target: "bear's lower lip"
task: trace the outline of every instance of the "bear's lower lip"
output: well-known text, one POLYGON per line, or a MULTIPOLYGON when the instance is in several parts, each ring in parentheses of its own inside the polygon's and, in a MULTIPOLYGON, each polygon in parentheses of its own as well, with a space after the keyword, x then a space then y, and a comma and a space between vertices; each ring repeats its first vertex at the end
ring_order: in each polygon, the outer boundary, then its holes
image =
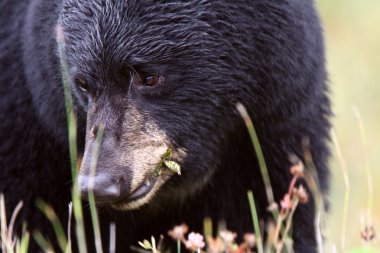
POLYGON ((149 193, 152 189, 157 179, 156 177, 152 177, 147 179, 146 179, 144 183, 142 184, 127 197, 126 201, 131 202, 129 201, 134 201, 138 199, 142 198, 149 193))

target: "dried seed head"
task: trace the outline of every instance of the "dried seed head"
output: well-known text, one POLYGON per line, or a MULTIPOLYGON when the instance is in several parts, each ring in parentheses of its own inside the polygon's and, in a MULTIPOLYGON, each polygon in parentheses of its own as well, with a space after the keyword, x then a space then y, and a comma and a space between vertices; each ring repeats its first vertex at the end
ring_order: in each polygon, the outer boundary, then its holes
POLYGON ((293 176, 302 177, 303 177, 304 167, 302 161, 299 161, 298 163, 291 166, 290 171, 293 176))
POLYGON ((374 227, 371 225, 368 225, 364 226, 364 227, 361 232, 361 237, 364 241, 368 242, 372 241, 375 237, 376 234, 375 231, 374 227))
POLYGON ((300 203, 303 204, 307 203, 309 199, 309 196, 305 188, 301 185, 297 188, 294 188, 294 193, 298 198, 300 203))

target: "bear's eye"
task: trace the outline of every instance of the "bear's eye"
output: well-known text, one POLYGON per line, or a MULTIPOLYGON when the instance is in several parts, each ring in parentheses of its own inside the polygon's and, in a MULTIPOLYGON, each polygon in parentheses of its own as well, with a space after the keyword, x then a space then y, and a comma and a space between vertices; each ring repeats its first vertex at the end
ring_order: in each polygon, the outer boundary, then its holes
POLYGON ((158 75, 147 75, 144 80, 143 83, 144 86, 153 86, 157 85, 160 81, 160 76, 158 75))
POLYGON ((76 84, 79 89, 85 92, 88 92, 89 87, 87 81, 82 78, 76 78, 75 81, 76 84))

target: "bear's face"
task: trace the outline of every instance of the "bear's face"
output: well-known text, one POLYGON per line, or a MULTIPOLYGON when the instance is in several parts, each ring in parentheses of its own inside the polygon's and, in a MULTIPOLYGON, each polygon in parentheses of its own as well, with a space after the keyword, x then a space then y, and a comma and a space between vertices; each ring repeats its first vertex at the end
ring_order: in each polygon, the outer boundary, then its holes
POLYGON ((229 64, 228 54, 221 49, 226 43, 208 22, 212 16, 206 3, 200 2, 197 8, 191 8, 182 2, 162 3, 111 0, 83 1, 66 0, 63 4, 58 26, 62 27, 70 75, 72 91, 79 109, 87 113, 86 140, 85 149, 79 175, 81 189, 86 195, 89 188, 93 189, 96 199, 100 202, 106 202, 119 209, 135 209, 148 202, 156 195, 166 195, 173 199, 184 196, 203 186, 207 180, 217 168, 227 142, 227 135, 235 126, 233 108, 236 101, 233 94, 238 89, 229 64), (181 165, 182 176, 171 173, 163 173, 157 177, 157 165, 169 148, 173 153, 170 159, 181 165), (97 134, 100 128, 103 133, 98 155, 95 150, 97 134), (95 176, 90 180, 94 166, 94 160, 97 160, 95 176))

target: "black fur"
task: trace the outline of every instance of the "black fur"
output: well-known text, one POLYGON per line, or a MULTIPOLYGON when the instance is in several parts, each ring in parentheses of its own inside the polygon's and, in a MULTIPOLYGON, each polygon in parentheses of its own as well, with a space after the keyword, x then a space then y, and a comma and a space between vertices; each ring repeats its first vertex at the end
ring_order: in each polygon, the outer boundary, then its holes
MULTIPOLYGON (((247 107, 256 127, 268 166, 276 200, 280 200, 286 190, 290 180, 288 156, 293 153, 302 157, 301 140, 309 138, 323 192, 328 189, 328 171, 327 166, 330 105, 327 94, 323 41, 319 19, 312 0, 192 1, 88 0, 2 0, 0 4, 0 96, 0 189, 5 195, 8 215, 20 199, 25 202, 17 227, 19 232, 23 221, 28 221, 28 229, 38 229, 54 238, 50 224, 35 207, 35 200, 40 197, 52 205, 63 222, 67 221, 67 204, 70 198, 70 174, 65 109, 55 30, 58 23, 63 27, 71 78, 82 77, 89 81, 91 97, 87 97, 73 85, 79 132, 79 148, 83 153, 86 115, 92 103, 98 103, 97 113, 89 113, 88 122, 102 121, 106 124, 105 135, 116 140, 117 145, 108 145, 109 152, 119 154, 126 148, 131 148, 141 133, 149 132, 143 125, 135 125, 127 137, 123 126, 134 121, 129 109, 132 105, 149 120, 153 120, 170 139, 174 149, 185 148, 188 154, 182 165, 183 175, 167 182, 151 202, 138 210, 124 213, 116 213, 105 208, 100 209, 102 232, 107 238, 109 221, 117 220, 117 249, 126 252, 130 244, 154 234, 163 233, 174 224, 184 221, 194 230, 201 231, 204 216, 211 216, 215 222, 225 220, 229 229, 242 233, 252 229, 246 191, 253 188, 261 217, 269 216, 265 210, 268 204, 254 152, 244 125, 235 108, 238 101, 247 107), (132 72, 142 74, 157 73, 164 78, 163 84, 156 87, 138 87, 130 81, 132 72)), ((296 252, 316 252, 313 203, 309 203, 298 208, 295 215, 293 236, 296 252)), ((106 162, 110 173, 121 173, 111 153, 111 163, 106 162)))

